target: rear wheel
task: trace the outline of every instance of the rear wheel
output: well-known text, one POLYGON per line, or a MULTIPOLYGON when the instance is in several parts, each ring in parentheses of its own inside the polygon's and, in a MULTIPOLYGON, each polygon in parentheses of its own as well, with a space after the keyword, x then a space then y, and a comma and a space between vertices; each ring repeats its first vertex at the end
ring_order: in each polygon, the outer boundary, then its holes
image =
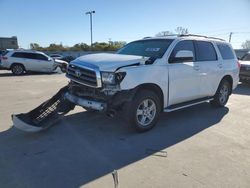
POLYGON ((15 64, 11 66, 11 70, 14 75, 20 75, 24 74, 25 70, 24 66, 20 64, 15 64))
POLYGON ((147 90, 142 90, 137 93, 135 97, 129 106, 128 110, 129 110, 127 114, 128 114, 130 123, 133 125, 138 132, 144 132, 149 130, 153 128, 156 124, 158 120, 160 112, 160 107, 161 107, 159 98, 154 92, 147 90))
POLYGON ((214 100, 211 101, 211 105, 217 107, 221 107, 225 106, 229 98, 231 90, 231 85, 229 81, 225 79, 223 80, 222 80, 220 84, 214 97, 214 100))

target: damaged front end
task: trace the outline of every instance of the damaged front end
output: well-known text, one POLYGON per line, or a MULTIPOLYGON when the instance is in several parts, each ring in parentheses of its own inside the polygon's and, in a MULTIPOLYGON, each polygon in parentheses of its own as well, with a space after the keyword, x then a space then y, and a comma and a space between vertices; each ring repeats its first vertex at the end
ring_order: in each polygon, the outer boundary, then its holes
POLYGON ((105 113, 109 116, 113 116, 117 111, 121 110, 122 106, 125 102, 130 101, 135 91, 133 90, 129 90, 121 91, 119 85, 110 86, 106 86, 103 88, 95 88, 83 85, 73 81, 71 81, 68 85, 59 90, 53 97, 43 103, 39 106, 28 113, 24 113, 13 115, 12 116, 13 125, 17 128, 27 132, 37 132, 46 129, 54 124, 64 116, 65 114, 74 109, 75 105, 81 106, 87 110, 93 110, 105 113))
POLYGON ((69 84, 58 91, 53 97, 46 101, 36 108, 27 113, 12 115, 13 125, 17 128, 29 132, 37 132, 46 129, 52 125, 77 105, 82 106, 84 109, 97 111, 105 113, 110 116, 114 116, 117 111, 121 110, 124 103, 131 100, 135 93, 135 89, 129 90, 120 90, 120 84, 126 74, 125 72, 116 72, 117 70, 113 72, 101 72, 98 66, 88 63, 80 62, 76 61, 69 64, 66 75, 70 80, 69 84))
POLYGON ((120 89, 119 85, 110 86, 106 86, 103 88, 92 88, 88 86, 82 85, 78 83, 71 81, 69 85, 69 89, 67 93, 66 91, 65 97, 66 99, 75 104, 81 106, 87 110, 94 110, 105 113, 109 116, 113 116, 116 112, 122 109, 122 105, 126 102, 131 101, 135 93, 135 90, 120 90, 120 89))

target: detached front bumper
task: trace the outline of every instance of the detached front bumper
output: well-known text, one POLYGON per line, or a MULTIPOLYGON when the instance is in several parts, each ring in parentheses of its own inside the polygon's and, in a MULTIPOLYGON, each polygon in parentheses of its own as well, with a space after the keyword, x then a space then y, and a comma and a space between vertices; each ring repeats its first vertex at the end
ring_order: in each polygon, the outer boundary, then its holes
POLYGON ((81 106, 85 108, 101 111, 106 111, 107 109, 107 104, 103 102, 96 101, 83 98, 77 96, 69 93, 70 92, 67 92, 64 97, 71 102, 77 105, 81 106))

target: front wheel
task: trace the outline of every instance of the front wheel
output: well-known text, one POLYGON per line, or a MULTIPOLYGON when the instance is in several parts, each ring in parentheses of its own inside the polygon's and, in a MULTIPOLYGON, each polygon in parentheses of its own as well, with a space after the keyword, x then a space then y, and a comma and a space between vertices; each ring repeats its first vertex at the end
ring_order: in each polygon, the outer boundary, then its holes
POLYGON ((153 128, 156 124, 158 120, 161 109, 160 100, 158 96, 153 92, 148 90, 142 90, 137 93, 135 97, 131 103, 128 114, 129 115, 129 119, 132 124, 138 132, 144 132, 149 130, 153 128))
POLYGON ((231 85, 228 80, 222 80, 220 84, 214 97, 214 100, 211 101, 211 105, 217 107, 221 107, 225 106, 229 98, 231 89, 231 85))

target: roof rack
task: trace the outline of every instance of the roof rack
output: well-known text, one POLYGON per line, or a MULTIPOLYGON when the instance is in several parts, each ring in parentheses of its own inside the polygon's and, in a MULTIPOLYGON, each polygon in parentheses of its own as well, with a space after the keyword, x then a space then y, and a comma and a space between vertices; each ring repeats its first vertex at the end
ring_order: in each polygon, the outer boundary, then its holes
POLYGON ((202 35, 190 34, 182 34, 177 36, 182 37, 186 37, 190 36, 197 37, 201 37, 210 39, 214 39, 218 40, 225 41, 224 39, 214 37, 210 37, 202 35))

